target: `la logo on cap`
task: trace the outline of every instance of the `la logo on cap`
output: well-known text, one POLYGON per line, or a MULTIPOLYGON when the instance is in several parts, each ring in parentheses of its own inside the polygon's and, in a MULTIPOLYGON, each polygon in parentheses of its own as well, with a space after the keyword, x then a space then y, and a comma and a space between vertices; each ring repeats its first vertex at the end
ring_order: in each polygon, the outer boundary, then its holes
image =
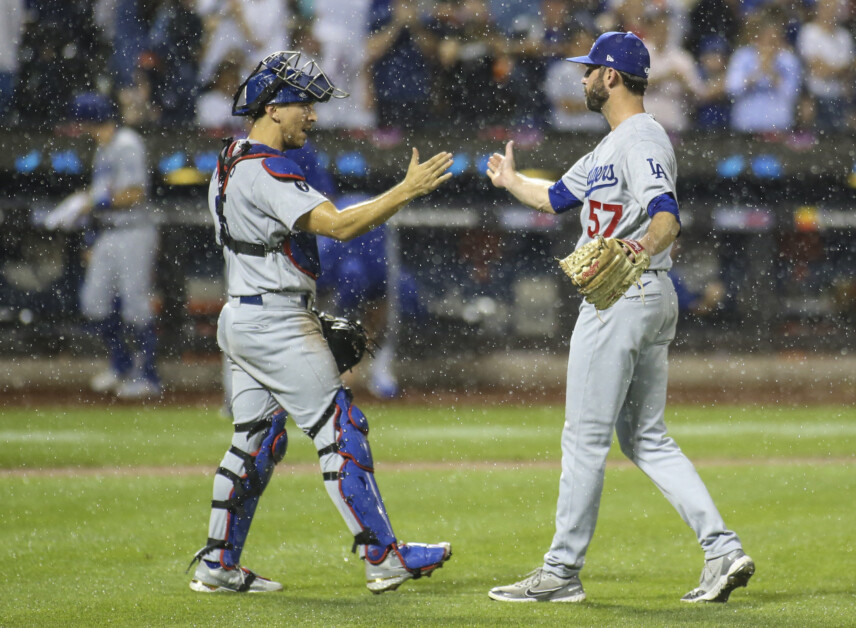
POLYGON ((607 61, 615 63, 613 62, 615 62, 614 58, 610 55, 607 55, 606 58, 607 61))

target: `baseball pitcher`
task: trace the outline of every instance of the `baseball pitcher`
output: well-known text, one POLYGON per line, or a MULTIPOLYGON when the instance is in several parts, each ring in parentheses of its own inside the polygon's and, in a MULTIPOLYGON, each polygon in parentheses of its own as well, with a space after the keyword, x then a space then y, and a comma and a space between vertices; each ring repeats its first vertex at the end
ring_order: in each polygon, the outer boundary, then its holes
POLYGON ((670 249, 681 228, 676 191, 677 166, 673 149, 664 129, 644 110, 643 99, 649 68, 649 54, 642 41, 631 33, 610 32, 599 36, 588 55, 567 60, 587 66, 583 82, 588 110, 602 113, 612 130, 592 152, 582 157, 556 182, 526 177, 516 171, 511 141, 504 152, 489 157, 487 175, 495 186, 504 188, 528 206, 550 214, 579 210, 582 232, 576 252, 560 263, 585 297, 571 339, 567 378, 566 418, 562 436, 562 469, 553 542, 541 566, 520 582, 491 589, 489 595, 493 600, 513 602, 547 601, 576 603, 586 598, 579 576, 595 527, 602 490, 606 459, 615 430, 622 452, 647 474, 695 533, 706 559, 698 587, 680 598, 686 602, 726 602, 733 589, 746 585, 755 568, 736 534, 726 526, 696 470, 667 433, 664 418, 668 369, 667 349, 674 337, 678 312, 676 293, 667 272, 671 265, 670 249))

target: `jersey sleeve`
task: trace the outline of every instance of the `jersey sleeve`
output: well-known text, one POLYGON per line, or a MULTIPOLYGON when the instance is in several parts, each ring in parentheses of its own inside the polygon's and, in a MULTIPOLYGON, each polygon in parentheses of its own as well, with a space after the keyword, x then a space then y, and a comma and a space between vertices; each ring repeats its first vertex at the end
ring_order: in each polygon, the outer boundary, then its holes
POLYGON ((575 204, 567 207, 559 207, 553 206, 554 211, 559 213, 583 202, 586 198, 587 180, 589 154, 579 159, 550 189, 550 199, 552 204, 554 200, 559 201, 563 196, 567 202, 571 198, 575 199, 575 204))
POLYGON ((274 157, 263 159, 261 172, 254 182, 254 195, 261 209, 272 216, 293 231, 295 222, 301 217, 328 199, 308 184, 301 168, 293 161, 285 157, 274 157))
POLYGON ((624 176, 627 183, 630 196, 637 201, 642 208, 647 208, 653 199, 664 194, 670 194, 676 199, 675 183, 677 176, 676 162, 673 150, 657 142, 649 141, 643 141, 634 144, 628 148, 624 176))

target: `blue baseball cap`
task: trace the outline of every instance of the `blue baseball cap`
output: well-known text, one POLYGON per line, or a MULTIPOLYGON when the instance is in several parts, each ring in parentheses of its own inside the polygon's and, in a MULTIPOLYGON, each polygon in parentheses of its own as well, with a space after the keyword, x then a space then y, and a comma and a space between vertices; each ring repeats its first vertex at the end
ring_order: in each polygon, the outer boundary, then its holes
POLYGON ((632 33, 616 32, 607 32, 598 37, 587 56, 567 58, 567 61, 589 65, 604 66, 644 78, 648 77, 650 66, 650 57, 647 49, 641 39, 632 33))
POLYGON ((103 123, 115 119, 116 115, 115 109, 112 101, 105 95, 95 92, 84 92, 75 96, 71 104, 70 113, 72 119, 79 122, 103 123))

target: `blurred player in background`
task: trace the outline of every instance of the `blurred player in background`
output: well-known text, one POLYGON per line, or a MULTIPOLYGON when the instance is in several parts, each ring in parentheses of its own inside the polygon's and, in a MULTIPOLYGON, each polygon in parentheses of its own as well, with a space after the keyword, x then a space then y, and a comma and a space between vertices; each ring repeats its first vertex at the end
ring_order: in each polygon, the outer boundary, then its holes
POLYGON ((676 163, 673 148, 662 126, 645 112, 643 101, 650 65, 649 53, 640 39, 631 33, 611 32, 599 36, 588 55, 567 59, 587 67, 583 80, 587 107, 604 115, 612 130, 592 152, 579 159, 558 182, 525 177, 516 170, 510 141, 504 155, 495 154, 489 159, 487 174, 495 186, 509 190, 522 203, 549 214, 580 210, 583 232, 577 248, 600 236, 620 238, 651 255, 650 267, 616 304, 602 311, 583 301, 571 340, 567 382, 566 418, 562 436, 562 468, 553 542, 541 566, 519 583, 492 588, 488 594, 494 600, 510 602, 581 602, 586 596, 579 578, 594 531, 603 487, 606 459, 615 430, 622 452, 650 477, 695 533, 706 559, 698 587, 681 597, 683 602, 726 602, 732 589, 745 585, 754 572, 754 563, 743 551, 739 537, 726 526, 696 469, 667 434, 664 418, 668 372, 668 348, 675 335, 678 309, 674 288, 667 273, 671 266, 670 249, 681 228, 675 191, 676 163))
POLYGON ((403 181, 376 198, 340 209, 307 183, 305 173, 284 151, 303 147, 316 120, 315 103, 348 96, 333 86, 319 67, 295 51, 274 52, 259 63, 236 93, 232 115, 249 117, 253 124, 247 139, 230 142, 222 151, 209 190, 209 207, 226 261, 227 301, 218 320, 218 343, 227 358, 232 376, 231 408, 235 427, 232 443, 215 474, 207 543, 193 558, 199 562, 189 587, 196 592, 275 592, 283 587, 240 566, 241 555, 259 499, 287 448, 286 418, 290 416, 317 448, 325 488, 353 535, 353 548, 364 561, 367 587, 375 594, 393 590, 407 580, 431 574, 451 556, 450 544, 401 543, 395 536, 374 477, 372 455, 367 438, 369 423, 342 382, 337 365, 313 308, 320 266, 316 236, 350 240, 384 223, 411 200, 430 192, 450 178, 451 153, 440 153, 421 164, 415 148, 403 181))
POLYGON ((147 152, 142 138, 136 131, 119 123, 114 103, 101 93, 87 92, 74 97, 71 116, 96 143, 90 187, 72 195, 45 220, 48 228, 69 228, 82 222, 89 227, 85 237, 91 244, 85 256, 86 268, 80 299, 81 311, 104 342, 109 352, 109 368, 92 379, 91 386, 96 392, 113 392, 120 398, 131 399, 161 395, 161 385, 156 365, 157 339, 152 305, 155 266, 158 247, 158 234, 151 210, 146 203, 148 192, 147 152))

